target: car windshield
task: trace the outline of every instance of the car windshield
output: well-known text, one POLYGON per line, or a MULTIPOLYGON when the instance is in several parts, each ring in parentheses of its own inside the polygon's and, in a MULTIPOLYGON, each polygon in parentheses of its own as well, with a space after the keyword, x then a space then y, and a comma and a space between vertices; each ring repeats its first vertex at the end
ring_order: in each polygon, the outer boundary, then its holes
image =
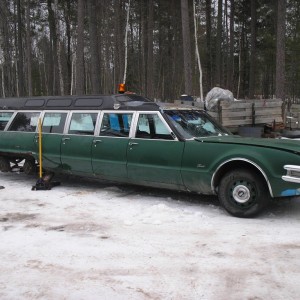
POLYGON ((204 112, 199 110, 164 110, 164 112, 168 118, 174 125, 178 131, 184 138, 188 139, 200 137, 216 136, 223 135, 227 135, 231 133, 224 128, 208 115, 204 112))

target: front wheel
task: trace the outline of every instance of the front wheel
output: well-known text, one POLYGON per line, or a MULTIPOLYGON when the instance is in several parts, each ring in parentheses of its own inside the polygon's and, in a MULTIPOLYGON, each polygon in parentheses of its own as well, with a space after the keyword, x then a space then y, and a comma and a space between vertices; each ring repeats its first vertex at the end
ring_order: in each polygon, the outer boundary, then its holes
POLYGON ((221 181, 219 186, 218 193, 219 200, 224 209, 232 215, 238 217, 251 217, 257 214, 262 211, 267 204, 270 198, 266 183, 264 179, 261 175, 249 170, 243 169, 235 169, 225 174, 221 181))

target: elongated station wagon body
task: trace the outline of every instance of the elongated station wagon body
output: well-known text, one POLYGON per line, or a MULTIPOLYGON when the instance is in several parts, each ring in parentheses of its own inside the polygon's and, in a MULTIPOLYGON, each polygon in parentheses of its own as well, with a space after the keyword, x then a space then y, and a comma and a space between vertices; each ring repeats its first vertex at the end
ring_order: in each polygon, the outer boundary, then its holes
POLYGON ((0 171, 9 171, 11 164, 25 160, 23 170, 29 174, 35 169, 39 158, 38 143, 38 120, 42 121, 42 158, 44 172, 68 173, 117 181, 178 190, 195 192, 201 194, 217 194, 222 205, 230 214, 240 217, 250 217, 261 211, 266 205, 271 197, 295 196, 300 195, 300 148, 299 141, 276 139, 265 139, 245 138, 232 135, 205 112, 194 107, 186 108, 173 107, 169 105, 155 103, 146 98, 132 94, 109 96, 77 96, 0 99, 0 171))

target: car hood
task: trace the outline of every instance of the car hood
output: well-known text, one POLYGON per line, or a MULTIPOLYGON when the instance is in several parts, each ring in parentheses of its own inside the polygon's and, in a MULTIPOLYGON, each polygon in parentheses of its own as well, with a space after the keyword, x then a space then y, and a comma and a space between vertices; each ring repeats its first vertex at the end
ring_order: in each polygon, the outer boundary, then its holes
POLYGON ((207 137, 199 138, 195 138, 195 141, 206 143, 232 144, 252 146, 260 147, 264 147, 282 150, 295 153, 300 154, 300 141, 293 140, 289 139, 278 139, 256 138, 251 138, 232 135, 225 136, 207 137))

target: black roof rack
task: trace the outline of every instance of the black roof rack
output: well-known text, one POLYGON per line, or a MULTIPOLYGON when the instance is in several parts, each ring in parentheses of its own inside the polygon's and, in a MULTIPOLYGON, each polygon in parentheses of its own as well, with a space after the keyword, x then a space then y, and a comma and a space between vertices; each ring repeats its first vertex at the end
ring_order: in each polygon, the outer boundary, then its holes
POLYGON ((158 110, 160 105, 147 98, 134 94, 119 94, 117 95, 96 95, 74 96, 52 96, 38 97, 6 98, 0 98, 0 109, 3 110, 84 110, 111 110, 115 109, 132 110, 158 110))

